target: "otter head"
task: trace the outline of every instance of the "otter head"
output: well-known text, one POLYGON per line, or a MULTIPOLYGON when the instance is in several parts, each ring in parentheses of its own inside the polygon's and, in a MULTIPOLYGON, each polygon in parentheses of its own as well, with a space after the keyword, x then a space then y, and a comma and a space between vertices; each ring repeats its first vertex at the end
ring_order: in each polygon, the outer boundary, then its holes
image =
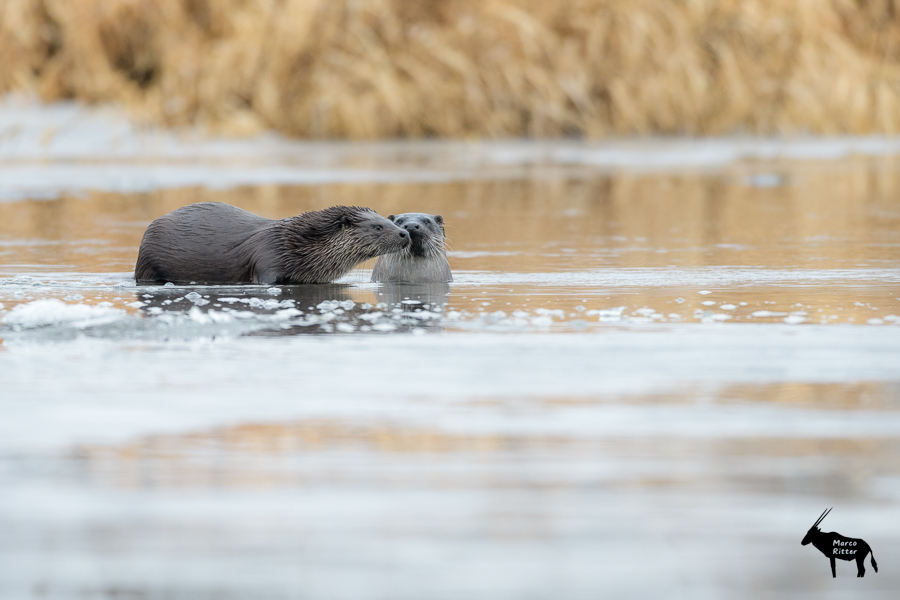
POLYGON ((370 209, 358 209, 345 212, 341 217, 341 224, 344 234, 351 239, 353 248, 357 250, 363 260, 397 252, 407 247, 410 243, 410 236, 406 231, 400 228, 391 221, 382 217, 370 209))
POLYGON ((444 221, 442 216, 422 213, 406 213, 398 215, 391 215, 387 218, 402 229, 409 233, 410 241, 408 252, 414 256, 423 257, 442 255, 445 253, 444 237, 445 239, 444 221))

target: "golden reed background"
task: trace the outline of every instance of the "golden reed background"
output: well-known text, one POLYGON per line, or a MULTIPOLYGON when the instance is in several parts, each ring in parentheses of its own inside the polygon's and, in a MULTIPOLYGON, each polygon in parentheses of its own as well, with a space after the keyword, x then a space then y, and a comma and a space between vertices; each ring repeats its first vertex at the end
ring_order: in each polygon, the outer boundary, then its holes
POLYGON ((0 91, 34 90, 44 99, 76 98, 90 102, 123 102, 145 118, 168 125, 200 124, 226 133, 243 134, 270 127, 293 136, 317 138, 579 136, 596 137, 627 134, 814 133, 897 133, 900 128, 900 0, 0 0, 0 91))

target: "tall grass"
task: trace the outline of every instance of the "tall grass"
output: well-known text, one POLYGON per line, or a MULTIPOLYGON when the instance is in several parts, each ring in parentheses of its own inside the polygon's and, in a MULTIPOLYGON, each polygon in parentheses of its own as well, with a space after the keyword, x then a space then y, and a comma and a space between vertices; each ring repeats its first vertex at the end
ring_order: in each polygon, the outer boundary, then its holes
POLYGON ((290 135, 315 138, 460 137, 662 134, 897 132, 900 128, 900 0, 0 0, 0 91, 33 90, 45 99, 77 98, 90 102, 123 102, 148 119, 168 125, 200 124, 236 135, 270 127, 290 135))

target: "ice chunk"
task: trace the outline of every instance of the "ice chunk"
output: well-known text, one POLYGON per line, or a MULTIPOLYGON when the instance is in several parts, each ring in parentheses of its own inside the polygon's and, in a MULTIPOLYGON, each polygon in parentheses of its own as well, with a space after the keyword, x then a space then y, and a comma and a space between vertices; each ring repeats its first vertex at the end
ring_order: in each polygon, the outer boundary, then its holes
POLYGON ((17 330, 38 328, 49 326, 67 325, 82 328, 107 323, 118 319, 128 314, 122 309, 116 309, 109 306, 94 306, 83 304, 69 304, 57 299, 42 299, 16 306, 4 316, 3 323, 17 330))
POLYGON ((199 293, 195 292, 191 292, 183 297, 193 303, 196 307, 203 306, 209 304, 209 300, 203 298, 199 293))
POLYGON ((625 306, 603 309, 595 312, 598 316, 598 320, 602 322, 607 321, 619 321, 623 312, 626 308, 625 306))

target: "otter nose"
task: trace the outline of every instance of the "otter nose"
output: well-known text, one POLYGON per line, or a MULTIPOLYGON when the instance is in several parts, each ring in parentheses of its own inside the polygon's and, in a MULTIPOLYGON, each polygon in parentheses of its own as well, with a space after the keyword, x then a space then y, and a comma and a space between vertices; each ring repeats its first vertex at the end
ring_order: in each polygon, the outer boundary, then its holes
POLYGON ((412 231, 414 229, 418 230, 420 227, 418 224, 410 223, 407 224, 402 227, 408 231, 412 231))
POLYGON ((405 231, 401 230, 399 233, 399 237, 402 239, 404 239, 408 237, 410 235, 405 231))

